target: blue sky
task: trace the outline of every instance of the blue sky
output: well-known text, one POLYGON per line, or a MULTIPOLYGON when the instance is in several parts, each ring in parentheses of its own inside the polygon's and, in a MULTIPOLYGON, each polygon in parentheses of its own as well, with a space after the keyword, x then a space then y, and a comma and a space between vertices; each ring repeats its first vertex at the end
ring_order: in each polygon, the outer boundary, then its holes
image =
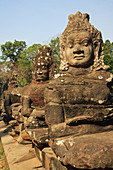
POLYGON ((113 41, 113 0, 0 0, 0 45, 6 43, 4 42, 9 41, 13 42, 15 39, 19 41, 26 41, 27 45, 30 46, 34 44, 34 43, 47 44, 51 39, 51 38, 55 37, 63 32, 68 22, 68 15, 73 14, 74 14, 78 11, 90 14, 90 20, 91 24, 95 26, 96 28, 102 32, 103 40, 109 39, 112 43, 113 41))

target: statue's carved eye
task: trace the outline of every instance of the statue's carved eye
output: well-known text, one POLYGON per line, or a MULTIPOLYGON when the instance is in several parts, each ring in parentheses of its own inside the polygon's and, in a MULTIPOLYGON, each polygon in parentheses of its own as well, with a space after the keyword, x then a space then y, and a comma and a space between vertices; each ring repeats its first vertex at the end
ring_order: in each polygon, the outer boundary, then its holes
POLYGON ((70 44, 69 47, 72 48, 73 46, 73 44, 70 44))
POLYGON ((74 41, 72 40, 68 42, 68 44, 69 48, 73 48, 74 44, 74 41))
POLYGON ((83 40, 82 42, 83 46, 88 46, 89 42, 89 40, 83 40))
POLYGON ((84 42, 83 44, 84 46, 88 46, 88 42, 84 42))
POLYGON ((82 42, 82 44, 85 46, 89 46, 87 45, 92 44, 92 40, 90 39, 84 39, 82 42))

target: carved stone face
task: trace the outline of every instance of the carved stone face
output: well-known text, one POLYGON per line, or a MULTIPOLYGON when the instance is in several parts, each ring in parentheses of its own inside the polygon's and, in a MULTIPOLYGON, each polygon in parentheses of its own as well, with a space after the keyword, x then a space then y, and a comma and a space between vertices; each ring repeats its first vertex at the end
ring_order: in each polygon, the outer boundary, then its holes
POLYGON ((38 68, 37 72, 35 73, 35 77, 36 81, 44 81, 48 80, 49 76, 49 71, 47 67, 42 67, 44 68, 38 68))
POLYGON ((77 67, 86 67, 92 64, 93 62, 93 54, 92 41, 90 36, 88 32, 75 32, 77 33, 73 33, 68 36, 67 41, 67 45, 65 50, 68 62, 69 62, 69 65, 77 67))

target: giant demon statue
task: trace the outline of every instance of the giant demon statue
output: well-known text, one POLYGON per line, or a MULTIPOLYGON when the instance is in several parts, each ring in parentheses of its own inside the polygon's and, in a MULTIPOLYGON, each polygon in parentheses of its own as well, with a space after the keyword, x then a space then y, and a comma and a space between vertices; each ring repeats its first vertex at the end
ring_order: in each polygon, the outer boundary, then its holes
POLYGON ((110 143, 110 139, 104 137, 98 138, 106 131, 113 130, 113 117, 112 119, 113 112, 111 91, 112 74, 106 71, 109 67, 105 65, 103 60, 104 56, 103 51, 103 45, 101 33, 93 26, 89 22, 89 15, 78 12, 74 15, 70 15, 68 25, 63 33, 60 38, 60 53, 61 57, 60 76, 56 79, 50 81, 45 91, 46 111, 46 121, 49 127, 50 145, 54 151, 60 161, 65 165, 70 165, 76 168, 80 168, 87 169, 108 167, 113 168, 113 158, 112 160, 113 150, 111 154, 111 151, 113 148, 113 144, 110 143))

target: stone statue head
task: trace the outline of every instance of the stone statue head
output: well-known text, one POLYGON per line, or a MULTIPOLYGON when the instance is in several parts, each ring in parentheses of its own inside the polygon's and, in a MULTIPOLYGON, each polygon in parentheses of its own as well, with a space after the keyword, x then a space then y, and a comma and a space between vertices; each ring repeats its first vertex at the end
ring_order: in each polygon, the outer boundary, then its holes
POLYGON ((69 66, 76 67, 80 67, 87 68, 89 67, 93 70, 104 69, 105 67, 103 60, 104 55, 103 54, 103 43, 102 39, 101 32, 99 31, 93 26, 89 23, 89 15, 85 13, 85 14, 79 13, 81 12, 78 12, 74 15, 69 15, 69 21, 67 26, 60 38, 60 48, 61 62, 60 69, 63 70, 68 70, 69 66))
POLYGON ((45 46, 43 46, 40 48, 39 48, 37 56, 35 58, 33 66, 33 71, 32 75, 34 76, 32 76, 34 80, 39 81, 44 81, 49 80, 50 76, 49 77, 50 69, 50 68, 53 63, 53 61, 51 55, 51 48, 44 45, 45 46))

